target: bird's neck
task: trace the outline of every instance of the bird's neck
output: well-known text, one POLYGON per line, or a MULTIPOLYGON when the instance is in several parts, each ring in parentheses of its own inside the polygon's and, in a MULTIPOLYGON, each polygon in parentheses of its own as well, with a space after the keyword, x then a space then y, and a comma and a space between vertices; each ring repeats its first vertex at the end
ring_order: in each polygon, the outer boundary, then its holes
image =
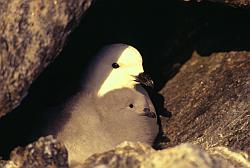
POLYGON ((118 89, 125 88, 134 88, 137 83, 137 82, 133 81, 136 79, 132 76, 122 76, 117 74, 117 75, 112 74, 112 76, 110 75, 100 86, 97 92, 97 95, 100 97, 111 91, 118 89))

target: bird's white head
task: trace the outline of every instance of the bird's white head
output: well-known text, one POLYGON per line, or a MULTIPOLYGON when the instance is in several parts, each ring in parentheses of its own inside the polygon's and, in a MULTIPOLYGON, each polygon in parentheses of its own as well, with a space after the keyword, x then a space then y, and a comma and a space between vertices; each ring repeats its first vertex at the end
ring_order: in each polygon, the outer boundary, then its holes
POLYGON ((97 55, 97 58, 89 71, 89 75, 88 79, 90 87, 94 88, 94 89, 99 97, 104 95, 109 92, 116 89, 127 88, 134 88, 136 84, 138 84, 137 76, 138 76, 144 72, 142 62, 142 58, 140 54, 134 47, 124 44, 113 44, 103 48, 97 55))
POLYGON ((134 88, 137 83, 138 85, 138 83, 134 77, 139 75, 139 74, 144 72, 142 64, 142 58, 140 54, 136 49, 131 46, 126 45, 122 44, 115 44, 106 48, 106 52, 104 57, 102 61, 103 61, 104 66, 108 66, 106 67, 111 70, 107 77, 101 85, 98 91, 98 96, 102 96, 108 92, 112 90, 123 88, 134 88))

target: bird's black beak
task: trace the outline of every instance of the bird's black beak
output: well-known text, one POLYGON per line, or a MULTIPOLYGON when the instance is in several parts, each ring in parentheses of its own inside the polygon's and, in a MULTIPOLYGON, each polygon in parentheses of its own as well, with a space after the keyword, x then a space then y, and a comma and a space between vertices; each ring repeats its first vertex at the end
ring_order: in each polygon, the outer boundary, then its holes
POLYGON ((144 73, 145 72, 141 73, 137 76, 134 77, 136 78, 135 81, 140 83, 146 86, 148 86, 152 88, 154 87, 154 83, 150 76, 146 74, 144 73))

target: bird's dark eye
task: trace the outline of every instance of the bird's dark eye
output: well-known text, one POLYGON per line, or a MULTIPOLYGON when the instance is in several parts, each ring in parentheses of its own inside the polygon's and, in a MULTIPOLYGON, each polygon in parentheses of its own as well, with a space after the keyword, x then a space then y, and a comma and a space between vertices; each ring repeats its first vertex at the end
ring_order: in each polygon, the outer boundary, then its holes
POLYGON ((120 67, 119 64, 115 63, 114 64, 113 62, 112 67, 116 69, 120 67))
POLYGON ((132 104, 130 104, 129 107, 132 108, 135 106, 132 104))

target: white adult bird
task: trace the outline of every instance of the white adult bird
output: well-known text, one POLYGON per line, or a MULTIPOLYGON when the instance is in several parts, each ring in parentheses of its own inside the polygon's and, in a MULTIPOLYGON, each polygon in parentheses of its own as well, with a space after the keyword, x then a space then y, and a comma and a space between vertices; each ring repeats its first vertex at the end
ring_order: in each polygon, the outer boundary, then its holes
POLYGON ((64 109, 51 129, 46 133, 53 134, 66 145, 69 155, 69 161, 70 165, 83 163, 85 159, 95 153, 103 152, 111 149, 123 141, 140 141, 152 144, 158 133, 158 128, 155 109, 147 93, 140 84, 153 85, 152 80, 145 75, 142 64, 142 58, 139 52, 134 48, 128 45, 122 44, 113 44, 102 49, 97 55, 96 59, 90 67, 84 80, 82 90, 65 104, 64 109))

